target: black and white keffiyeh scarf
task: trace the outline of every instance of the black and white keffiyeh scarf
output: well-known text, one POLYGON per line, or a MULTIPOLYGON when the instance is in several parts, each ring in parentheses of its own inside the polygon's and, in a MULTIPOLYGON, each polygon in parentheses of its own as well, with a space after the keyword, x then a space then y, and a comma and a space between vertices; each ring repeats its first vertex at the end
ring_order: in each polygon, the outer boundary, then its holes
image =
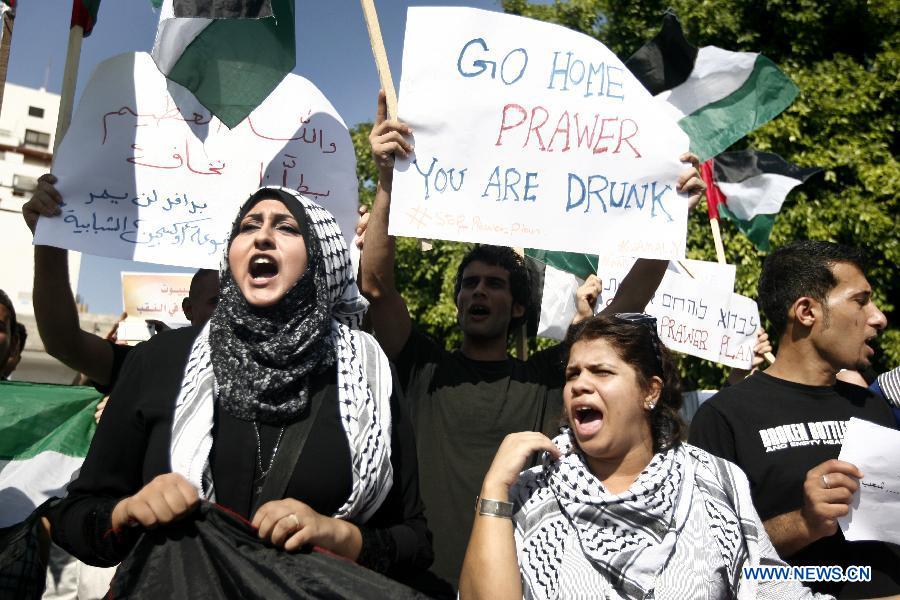
MULTIPOLYGON (((343 281, 340 271, 342 264, 322 252, 328 246, 318 244, 305 208, 295 197, 281 192, 277 197, 294 216, 300 226, 306 247, 307 267, 300 278, 275 305, 262 308, 253 307, 244 299, 226 260, 222 264, 218 305, 210 321, 211 357, 220 407, 238 419, 283 425, 304 411, 309 402, 308 377, 335 364, 335 347, 330 335, 332 295, 325 269, 338 273, 337 284, 343 281)), ((262 198, 276 196, 275 190, 265 189, 254 194, 243 206, 234 222, 229 240, 229 248, 239 231, 240 221, 262 198)))
POLYGON ((881 374, 877 376, 876 380, 882 391, 882 395, 889 403, 893 408, 900 408, 900 367, 896 367, 890 371, 881 374))
POLYGON ((392 486, 390 397, 391 381, 389 363, 373 338, 358 330, 367 304, 357 288, 344 238, 333 216, 327 210, 291 189, 276 187, 261 188, 239 212, 238 222, 254 199, 272 198, 281 200, 302 225, 309 258, 307 270, 293 288, 270 310, 253 309, 243 298, 228 269, 227 252, 223 262, 221 299, 214 315, 196 338, 189 356, 176 405, 170 453, 172 470, 185 476, 208 500, 215 497, 209 458, 215 403, 238 418, 285 424, 300 414, 308 402, 307 376, 336 364, 340 415, 351 452, 353 487, 348 499, 334 516, 362 522, 368 519, 381 504, 392 486))
POLYGON ((753 520, 746 512, 752 505, 747 486, 736 485, 734 474, 725 463, 692 446, 683 444, 664 452, 657 453, 629 489, 620 494, 610 494, 590 471, 581 453, 573 448, 570 435, 567 431, 553 440, 564 454, 561 459, 523 473, 510 495, 517 504, 516 523, 517 551, 527 598, 555 598, 559 586, 558 577, 568 534, 574 529, 585 557, 621 595, 627 598, 641 599, 652 595, 656 580, 674 552, 680 533, 688 519, 692 502, 702 502, 710 520, 712 533, 727 569, 732 588, 738 591, 742 565, 759 557, 758 532, 753 520))

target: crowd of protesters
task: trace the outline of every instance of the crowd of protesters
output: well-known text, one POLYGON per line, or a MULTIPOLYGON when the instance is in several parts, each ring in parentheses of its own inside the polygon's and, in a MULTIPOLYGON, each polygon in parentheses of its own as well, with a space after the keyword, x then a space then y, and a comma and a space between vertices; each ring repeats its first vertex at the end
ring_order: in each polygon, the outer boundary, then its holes
MULTIPOLYGON (((189 595, 200 586, 226 594, 271 594, 346 595, 334 577, 356 578, 357 597, 566 598, 739 598, 877 597, 900 594, 900 545, 845 540, 836 520, 849 512, 865 473, 840 459, 841 435, 816 444, 769 443, 772 428, 845 422, 854 417, 897 428, 898 372, 885 373, 871 389, 838 380, 841 371, 870 371, 873 340, 888 324, 874 303, 862 253, 830 242, 802 241, 779 248, 764 260, 757 298, 777 348, 775 363, 751 374, 734 372, 724 390, 702 405, 688 428, 680 416, 681 388, 674 360, 659 338, 654 318, 642 313, 662 280, 667 262, 639 259, 608 306, 594 316, 601 283, 593 276, 577 291, 575 319, 564 342, 520 360, 507 354, 509 338, 532 310, 529 276, 522 258, 509 248, 476 246, 460 261, 454 291, 462 344, 451 352, 417 328, 395 283, 394 240, 387 234, 394 157, 410 153, 407 125, 387 119, 383 94, 370 141, 379 176, 374 205, 360 220, 360 273, 354 273, 342 235, 329 211, 292 190, 268 186, 252 193, 236 214, 221 272, 200 270, 182 307, 192 326, 163 332, 132 348, 81 330, 69 283, 66 250, 35 245, 34 311, 44 348, 109 396, 88 454, 66 497, 46 509, 44 524, 55 545, 91 566, 118 567, 112 589, 189 595), (871 566, 870 581, 756 580, 745 575, 746 566, 871 566), (368 580, 345 563, 302 563, 310 546, 347 559, 373 573, 368 580), (229 568, 212 569, 212 551, 230 553, 229 568), (182 561, 206 568, 179 567, 180 587, 171 587, 172 563, 182 561), (360 331, 365 314, 373 335, 360 331)), ((21 357, 27 337, 6 294, 0 293, 0 374, 7 379, 21 357)), ((22 212, 32 232, 38 218, 58 218, 61 199, 48 173, 22 212)), ((705 189, 692 154, 677 187, 695 206, 705 189)), ((762 332, 754 367, 772 346, 762 332)))

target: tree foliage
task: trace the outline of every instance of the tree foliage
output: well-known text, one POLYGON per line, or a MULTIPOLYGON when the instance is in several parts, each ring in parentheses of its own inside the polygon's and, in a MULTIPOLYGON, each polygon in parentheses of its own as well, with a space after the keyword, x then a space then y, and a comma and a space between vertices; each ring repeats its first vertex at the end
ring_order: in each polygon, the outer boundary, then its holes
MULTIPOLYGON (((868 274, 876 301, 892 323, 898 315, 900 244, 897 237, 899 169, 897 159, 896 127, 900 65, 900 34, 893 21, 900 12, 900 0, 702 0, 575 0, 536 5, 523 0, 505 0, 502 7, 508 12, 556 23, 594 36, 624 60, 658 32, 664 10, 671 6, 678 14, 688 39, 697 46, 715 45, 729 50, 761 52, 781 67, 800 88, 800 95, 784 113, 736 144, 733 149, 750 148, 774 152, 797 165, 822 167, 825 174, 814 177, 790 194, 775 223, 771 240, 774 248, 799 238, 830 240, 866 249, 871 258, 868 274)), ((452 294, 456 262, 464 250, 461 245, 438 242, 430 253, 421 253, 414 239, 398 242, 398 281, 415 319, 429 332, 451 345, 457 342, 452 294)), ((722 221, 727 260, 737 266, 736 292, 754 297, 763 257, 729 221, 722 221)), ((689 219, 688 252, 693 259, 716 260, 705 207, 700 207, 689 219)), ((692 357, 683 357, 681 364, 687 387, 718 387, 725 373, 721 367, 692 357)), ((354 131, 362 198, 371 198, 374 172, 366 138, 370 125, 359 125, 354 131)), ((879 338, 876 371, 900 364, 900 330, 893 326, 879 338)))
MULTIPOLYGON (((801 166, 821 166, 825 172, 791 193, 776 221, 771 240, 774 248, 797 239, 824 239, 867 249, 872 259, 867 273, 875 291, 875 300, 892 321, 897 315, 900 251, 897 235, 900 171, 896 158, 899 38, 894 18, 900 11, 899 0, 768 0, 764 3, 753 0, 641 0, 578 0, 540 5, 520 0, 505 0, 505 11, 557 23, 596 37, 621 58, 627 58, 658 31, 664 10, 671 6, 679 16, 688 39, 697 46, 715 45, 729 50, 761 52, 781 67, 801 89, 800 95, 784 113, 734 146, 774 152, 801 166)), ((736 292, 754 297, 763 256, 727 221, 722 223, 728 261, 737 266, 736 292)), ((714 261, 715 254, 704 210, 693 213, 689 226, 689 256, 714 261)), ((690 383, 701 386, 716 386, 721 376, 719 367, 687 356, 682 362, 683 373, 690 383)), ((900 364, 900 331, 894 327, 881 336, 877 370, 900 364)))

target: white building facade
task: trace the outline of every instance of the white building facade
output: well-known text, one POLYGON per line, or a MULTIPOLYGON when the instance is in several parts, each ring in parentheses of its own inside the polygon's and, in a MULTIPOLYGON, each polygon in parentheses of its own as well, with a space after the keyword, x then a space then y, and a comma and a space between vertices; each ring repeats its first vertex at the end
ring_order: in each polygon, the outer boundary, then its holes
MULTIPOLYGON (((0 232, 0 251, 5 258, 0 267, 0 286, 10 297, 18 313, 33 314, 31 295, 33 277, 32 236, 21 216, 22 205, 30 198, 39 176, 50 171, 60 98, 57 94, 6 83, 0 113, 0 232)), ((73 287, 77 286, 80 257, 74 253, 70 258, 70 273, 73 287)))
MULTIPOLYGON (((33 258, 32 235, 21 216, 22 205, 32 196, 38 177, 51 170, 52 157, 60 96, 44 91, 6 83, 0 113, 0 258, 0 286, 10 297, 21 320, 28 330, 28 339, 22 360, 12 379, 59 383, 71 383, 74 373, 45 353, 34 322, 32 300, 33 274, 33 258)), ((81 314, 82 327, 105 334, 109 327, 110 318, 81 314)), ((76 293, 80 264, 80 253, 69 252, 70 281, 76 293)))

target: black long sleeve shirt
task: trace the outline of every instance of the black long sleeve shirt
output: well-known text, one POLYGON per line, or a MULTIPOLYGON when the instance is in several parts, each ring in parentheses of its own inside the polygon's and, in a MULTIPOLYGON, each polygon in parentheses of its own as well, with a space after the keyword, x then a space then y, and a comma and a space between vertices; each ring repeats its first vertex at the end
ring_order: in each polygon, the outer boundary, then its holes
MULTIPOLYGON (((171 471, 169 450, 174 409, 190 347, 199 330, 193 327, 161 333, 130 352, 99 425, 78 478, 69 485, 67 498, 50 514, 54 542, 89 565, 110 566, 119 563, 133 547, 139 530, 111 534, 110 515, 117 501, 134 494, 155 477, 171 471)), ((361 527, 364 545, 360 562, 388 573, 401 575, 427 568, 433 557, 430 537, 419 492, 415 444, 410 424, 399 402, 391 398, 393 487, 380 509, 361 527)), ((346 501, 352 486, 349 445, 340 422, 334 369, 311 380, 312 394, 324 394, 324 401, 287 487, 286 496, 300 500, 321 514, 331 515, 346 501)), ((240 421, 217 410, 211 459, 218 503, 250 520, 253 501, 253 480, 258 476, 256 436, 251 422, 240 421)), ((261 429, 266 465, 278 430, 268 426, 261 429)))

